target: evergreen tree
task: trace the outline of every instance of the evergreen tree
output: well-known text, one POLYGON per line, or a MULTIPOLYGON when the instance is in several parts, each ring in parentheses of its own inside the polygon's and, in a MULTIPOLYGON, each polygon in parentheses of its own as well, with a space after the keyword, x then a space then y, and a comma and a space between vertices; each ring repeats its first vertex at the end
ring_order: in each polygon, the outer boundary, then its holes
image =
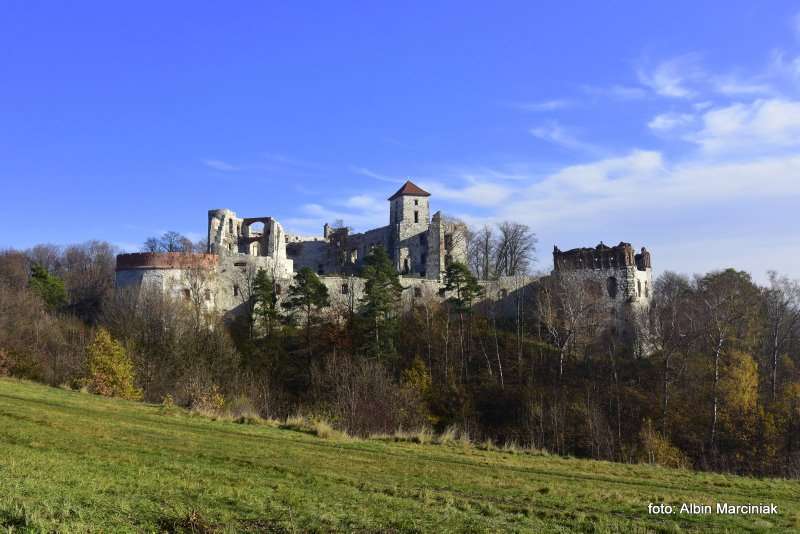
POLYGON ((253 284, 253 294, 255 315, 260 319, 266 331, 268 338, 272 335, 274 328, 279 316, 277 301, 277 294, 275 282, 267 273, 264 269, 259 269, 255 277, 253 284))
POLYGON ((483 291, 476 278, 465 264, 457 262, 453 262, 447 268, 445 274, 445 285, 443 289, 443 293, 454 293, 446 300, 451 304, 461 313, 469 310, 474 302, 481 296, 483 291))
POLYGON ((465 315, 470 314, 472 305, 482 294, 482 290, 476 278, 465 264, 458 262, 453 262, 447 268, 445 274, 445 284, 441 294, 451 293, 446 302, 458 313, 459 323, 459 344, 461 355, 461 369, 462 377, 466 379, 466 370, 467 362, 465 346, 465 332, 464 323, 465 315))
POLYGON ((29 287, 43 299, 49 309, 54 310, 63 307, 67 301, 67 297, 64 285, 64 281, 60 278, 51 274, 40 263, 34 263, 31 268, 31 277, 29 281, 29 287))
POLYGON ((361 274, 365 281, 364 295, 361 302, 361 312, 371 331, 371 351, 380 357, 384 354, 393 352, 392 334, 396 331, 396 326, 402 289, 398 274, 387 253, 383 247, 375 247, 364 260, 365 265, 361 274))
POLYGON ((316 310, 329 306, 330 302, 327 288, 316 274, 309 267, 305 267, 296 273, 294 280, 288 291, 288 295, 283 305, 293 317, 299 310, 305 314, 305 326, 306 348, 309 364, 311 359, 311 334, 316 310))

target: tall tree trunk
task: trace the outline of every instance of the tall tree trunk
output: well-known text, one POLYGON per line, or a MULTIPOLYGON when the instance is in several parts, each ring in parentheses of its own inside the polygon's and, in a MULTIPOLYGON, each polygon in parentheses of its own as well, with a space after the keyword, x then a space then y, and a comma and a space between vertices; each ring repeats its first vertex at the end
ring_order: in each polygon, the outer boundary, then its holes
POLYGON ((713 393, 713 414, 710 441, 710 447, 713 455, 715 454, 717 425, 718 419, 718 406, 719 402, 718 395, 718 389, 720 374, 720 358, 724 340, 724 336, 720 333, 714 355, 714 370, 713 393))

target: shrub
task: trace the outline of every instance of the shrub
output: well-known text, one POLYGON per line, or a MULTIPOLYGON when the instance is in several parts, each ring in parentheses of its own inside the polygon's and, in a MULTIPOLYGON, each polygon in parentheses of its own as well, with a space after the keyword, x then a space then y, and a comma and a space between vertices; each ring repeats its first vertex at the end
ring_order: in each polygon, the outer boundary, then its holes
POLYGON ((683 452, 669 442, 669 440, 654 429, 651 421, 647 419, 644 424, 640 433, 641 451, 640 449, 639 460, 646 463, 655 464, 667 467, 681 468, 685 468, 689 467, 689 461, 683 452))
POLYGON ((115 340, 111 336, 107 330, 101 328, 97 332, 92 343, 87 347, 88 359, 88 376, 86 380, 86 385, 91 392, 105 396, 136 400, 141 399, 142 395, 141 391, 134 386, 134 379, 133 364, 122 346, 115 340))

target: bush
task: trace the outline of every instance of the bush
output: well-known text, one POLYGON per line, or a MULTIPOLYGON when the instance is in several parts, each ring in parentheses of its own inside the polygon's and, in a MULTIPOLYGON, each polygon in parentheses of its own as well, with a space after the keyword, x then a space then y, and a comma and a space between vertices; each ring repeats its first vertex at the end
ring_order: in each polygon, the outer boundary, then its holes
POLYGON ((88 377, 85 383, 91 392, 105 396, 136 400, 141 399, 142 395, 141 391, 134 386, 134 379, 133 364, 122 346, 112 338, 108 331, 102 328, 97 331, 92 343, 87 347, 88 359, 88 377))
POLYGON ((648 418, 643 426, 640 435, 641 448, 639 456, 640 462, 655 464, 667 467, 681 468, 685 468, 689 467, 690 463, 686 456, 676 447, 670 443, 668 439, 652 428, 652 423, 648 418))

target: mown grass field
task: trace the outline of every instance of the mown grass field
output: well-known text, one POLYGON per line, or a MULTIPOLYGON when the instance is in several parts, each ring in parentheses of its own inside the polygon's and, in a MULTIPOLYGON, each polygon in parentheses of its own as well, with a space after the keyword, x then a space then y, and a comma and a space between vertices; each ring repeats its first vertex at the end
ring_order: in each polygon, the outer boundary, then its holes
POLYGON ((267 426, 213 420, 179 411, 166 412, 159 406, 107 399, 13 380, 0 380, 0 531, 129 532, 221 531, 226 532, 569 532, 800 531, 800 482, 763 480, 639 466, 477 450, 466 446, 323 439, 309 434, 267 426), (778 516, 649 516, 646 504, 656 502, 736 503, 775 502, 781 511, 778 516))

